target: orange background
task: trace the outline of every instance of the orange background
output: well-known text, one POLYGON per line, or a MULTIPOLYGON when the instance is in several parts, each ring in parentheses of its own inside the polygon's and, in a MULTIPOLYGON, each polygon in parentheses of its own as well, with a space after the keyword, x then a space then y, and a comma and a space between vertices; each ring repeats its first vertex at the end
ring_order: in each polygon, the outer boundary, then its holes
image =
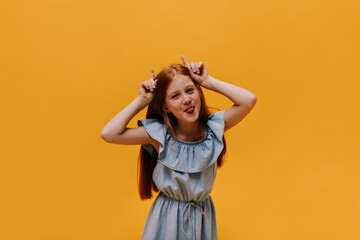
MULTIPOLYGON (((150 67, 154 68, 156 74, 169 63, 181 63, 180 55, 184 54, 188 61, 203 61, 211 76, 247 89, 257 95, 257 105, 241 123, 226 133, 228 152, 225 166, 219 170, 212 194, 216 210, 219 239, 267 240, 360 239, 359 119, 360 113, 359 35, 360 31, 359 2, 349 0, 340 1, 318 0, 288 1, 281 0, 223 1, 65 1, 19 1, 1 0, 0 5, 0 101, 1 107, 0 196, 0 240, 91 240, 140 239, 147 215, 153 201, 140 201, 137 191, 136 174, 139 146, 127 146, 107 143, 101 139, 100 132, 106 123, 137 96, 140 82, 150 79, 150 67)), ((231 107, 231 102, 220 94, 204 90, 208 105, 223 110, 231 107)), ((146 117, 144 109, 130 123, 130 127, 136 127, 136 120, 146 117)))

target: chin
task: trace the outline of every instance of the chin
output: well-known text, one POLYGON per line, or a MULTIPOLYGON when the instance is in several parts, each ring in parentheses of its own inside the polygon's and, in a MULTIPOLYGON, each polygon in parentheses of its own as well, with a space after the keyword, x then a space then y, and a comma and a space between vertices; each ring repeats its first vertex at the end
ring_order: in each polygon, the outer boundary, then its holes
POLYGON ((183 119, 188 122, 193 122, 191 123, 198 121, 199 117, 199 113, 196 113, 190 116, 187 116, 183 119))

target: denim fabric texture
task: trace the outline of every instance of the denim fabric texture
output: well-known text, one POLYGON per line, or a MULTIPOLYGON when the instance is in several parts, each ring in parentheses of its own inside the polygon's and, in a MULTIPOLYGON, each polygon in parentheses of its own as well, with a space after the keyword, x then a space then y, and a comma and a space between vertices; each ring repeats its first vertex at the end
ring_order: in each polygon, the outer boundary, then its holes
POLYGON ((150 143, 141 146, 152 155, 157 155, 157 163, 152 175, 153 180, 160 192, 153 203, 147 218, 142 236, 142 240, 165 239, 180 240, 207 239, 212 240, 217 239, 216 217, 214 205, 210 195, 216 175, 217 167, 217 159, 223 149, 224 119, 224 115, 225 111, 218 111, 209 116, 206 128, 206 133, 204 138, 198 141, 191 142, 175 139, 164 123, 156 119, 148 119, 138 120, 138 126, 143 126, 149 135, 160 143, 159 154, 150 143))

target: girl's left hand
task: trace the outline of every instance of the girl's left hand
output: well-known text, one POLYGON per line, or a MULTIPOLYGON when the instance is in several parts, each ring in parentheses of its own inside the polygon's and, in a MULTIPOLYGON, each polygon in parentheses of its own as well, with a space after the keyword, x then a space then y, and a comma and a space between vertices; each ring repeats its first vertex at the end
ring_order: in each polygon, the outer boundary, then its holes
POLYGON ((202 62, 197 63, 191 62, 189 66, 189 64, 185 58, 184 55, 181 55, 182 60, 184 65, 189 71, 191 78, 197 82, 200 86, 205 87, 205 84, 208 78, 208 74, 207 70, 205 66, 202 62))

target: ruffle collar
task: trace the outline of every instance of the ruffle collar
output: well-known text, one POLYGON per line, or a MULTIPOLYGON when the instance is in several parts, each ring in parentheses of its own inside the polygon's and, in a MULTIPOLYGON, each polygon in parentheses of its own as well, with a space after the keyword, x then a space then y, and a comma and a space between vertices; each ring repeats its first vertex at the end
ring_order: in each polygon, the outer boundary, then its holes
MULTIPOLYGON (((160 146, 159 150, 158 159, 165 166, 176 171, 191 173, 200 172, 212 165, 217 159, 221 153, 224 147, 223 143, 224 125, 224 111, 219 111, 209 116, 208 123, 206 129, 206 134, 203 139, 193 142, 189 142, 178 139, 175 139, 171 132, 167 128, 165 124, 155 119, 147 119, 138 121, 139 126, 143 125, 151 137, 160 142, 160 146)), ((149 144, 144 145, 144 148, 150 153, 154 154, 155 149, 149 144)))

